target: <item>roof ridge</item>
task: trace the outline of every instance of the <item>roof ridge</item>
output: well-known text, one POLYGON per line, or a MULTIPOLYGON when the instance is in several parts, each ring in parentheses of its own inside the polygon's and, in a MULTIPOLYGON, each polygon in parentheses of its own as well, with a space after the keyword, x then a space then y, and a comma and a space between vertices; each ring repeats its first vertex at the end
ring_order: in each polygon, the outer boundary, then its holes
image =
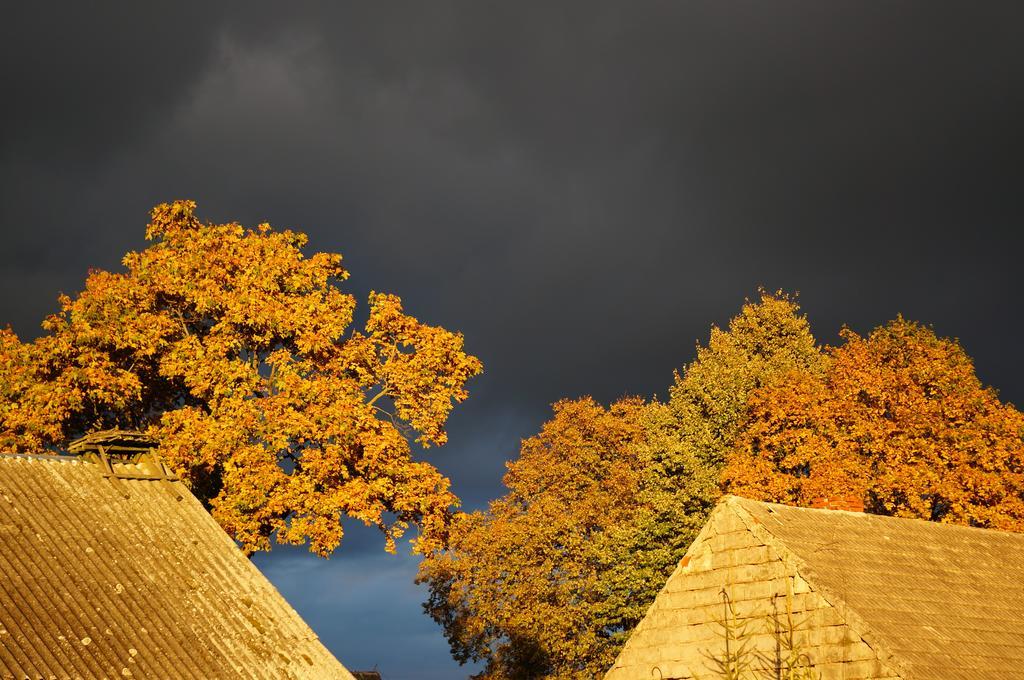
POLYGON ((814 513, 840 514, 845 517, 863 517, 871 521, 912 523, 932 529, 938 528, 944 530, 995 533, 1013 536, 1024 540, 1024 533, 1004 529, 972 526, 947 522, 943 522, 911 517, 901 517, 893 515, 886 515, 864 511, 854 511, 841 509, 817 508, 758 500, 732 494, 728 494, 722 497, 723 501, 733 499, 742 503, 753 503, 762 506, 784 508, 788 511, 794 511, 814 513))
POLYGON ((61 462, 82 463, 87 462, 81 456, 61 454, 17 453, 0 452, 0 460, 11 459, 18 459, 39 460, 61 462))
MULTIPOLYGON (((898 673, 903 680, 913 680, 913 675, 903 662, 892 652, 892 648, 883 635, 879 635, 855 609, 850 606, 840 594, 818 580, 815 571, 807 562, 788 547, 783 539, 775 535, 767 525, 752 514, 741 502, 752 500, 729 494, 720 501, 734 511, 750 532, 767 545, 775 549, 784 562, 791 564, 799 575, 812 586, 825 602, 839 611, 848 627, 876 652, 879 661, 885 664, 898 673)), ((760 501, 751 501, 764 505, 781 505, 760 501)), ((829 512, 841 512, 852 514, 847 511, 825 510, 829 512)))

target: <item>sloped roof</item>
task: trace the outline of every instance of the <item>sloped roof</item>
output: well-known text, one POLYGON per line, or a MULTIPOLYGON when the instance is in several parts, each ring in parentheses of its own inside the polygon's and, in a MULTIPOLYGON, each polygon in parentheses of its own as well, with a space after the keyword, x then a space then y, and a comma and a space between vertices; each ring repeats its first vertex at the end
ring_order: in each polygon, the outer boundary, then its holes
POLYGON ((114 677, 219 679, 224 678, 324 678, 353 679, 304 622, 179 481, 104 478, 100 465, 77 458, 0 455, 0 678, 110 678, 114 677))
POLYGON ((979 678, 1024 678, 1024 535, 1020 534, 851 512, 790 507, 731 497, 726 502, 740 508, 778 541, 777 548, 796 558, 802 576, 848 609, 848 618, 857 617, 861 631, 882 643, 910 680, 975 680, 979 678))

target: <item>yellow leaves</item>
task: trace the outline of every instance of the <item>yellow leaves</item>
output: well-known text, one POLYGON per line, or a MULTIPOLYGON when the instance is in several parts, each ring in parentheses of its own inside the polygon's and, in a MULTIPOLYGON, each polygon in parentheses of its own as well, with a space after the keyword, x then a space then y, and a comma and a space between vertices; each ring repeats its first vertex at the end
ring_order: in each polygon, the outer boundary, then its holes
POLYGON ((200 222, 193 216, 196 205, 193 201, 178 201, 168 204, 164 203, 157 206, 151 211, 151 221, 146 230, 146 240, 153 240, 168 234, 173 234, 181 230, 199 228, 200 222))
POLYGON ((370 315, 366 325, 366 339, 374 345, 373 355, 365 354, 359 370, 371 375, 382 385, 383 393, 394 403, 395 413, 420 433, 416 441, 424 446, 445 444, 448 439, 443 427, 454 404, 461 403, 468 395, 464 387, 466 381, 482 372, 482 363, 475 357, 465 354, 463 335, 437 327, 429 326, 404 313, 399 299, 395 296, 370 292, 370 315))
POLYGON ((91 272, 81 296, 61 299, 61 312, 46 321, 47 336, 23 345, 10 333, 0 335, 0 439, 15 451, 60 445, 84 431, 114 426, 145 427, 161 439, 161 453, 211 506, 215 517, 248 550, 268 549, 272 540, 308 544, 316 554, 327 555, 342 541, 340 517, 345 515, 381 528, 389 550, 409 525, 418 525, 417 549, 436 550, 443 542, 454 497, 445 478, 428 464, 415 461, 404 432, 411 429, 424 442, 443 443, 445 422, 453 404, 466 398, 465 382, 481 370, 479 360, 464 353, 462 335, 423 324, 404 314, 397 296, 372 295, 367 335, 349 331, 357 303, 336 285, 349 277, 336 253, 302 254, 307 236, 298 232, 199 222, 190 200, 156 206, 146 235, 154 244, 124 258, 126 273, 91 272))

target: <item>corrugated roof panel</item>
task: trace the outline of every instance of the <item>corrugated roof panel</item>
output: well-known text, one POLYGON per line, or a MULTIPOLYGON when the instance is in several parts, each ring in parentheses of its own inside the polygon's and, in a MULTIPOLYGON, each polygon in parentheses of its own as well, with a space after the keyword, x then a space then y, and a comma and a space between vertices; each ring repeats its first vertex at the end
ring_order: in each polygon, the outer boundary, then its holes
POLYGON ((104 479, 98 465, 77 459, 0 455, 0 670, 5 678, 43 677, 68 678, 140 677, 213 679, 222 678, 353 678, 182 484, 151 480, 104 479))

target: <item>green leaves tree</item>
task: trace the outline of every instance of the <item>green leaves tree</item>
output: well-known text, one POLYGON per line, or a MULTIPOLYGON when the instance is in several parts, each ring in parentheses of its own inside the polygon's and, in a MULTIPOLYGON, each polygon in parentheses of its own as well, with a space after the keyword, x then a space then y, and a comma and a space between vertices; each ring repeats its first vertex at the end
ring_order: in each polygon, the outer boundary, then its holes
POLYGON ((557 403, 552 417, 535 437, 524 440, 518 459, 509 463, 505 481, 508 493, 482 512, 457 515, 448 550, 427 556, 418 577, 430 588, 426 612, 443 627, 456 660, 486 662, 481 678, 591 678, 606 671, 631 630, 635 627, 696 534, 719 495, 718 472, 733 439, 746 422, 746 394, 794 370, 820 372, 823 358, 796 303, 785 295, 764 293, 758 302, 748 302, 726 330, 713 329, 708 347, 699 347, 696 360, 677 375, 668 404, 626 398, 606 409, 589 398, 557 403))

